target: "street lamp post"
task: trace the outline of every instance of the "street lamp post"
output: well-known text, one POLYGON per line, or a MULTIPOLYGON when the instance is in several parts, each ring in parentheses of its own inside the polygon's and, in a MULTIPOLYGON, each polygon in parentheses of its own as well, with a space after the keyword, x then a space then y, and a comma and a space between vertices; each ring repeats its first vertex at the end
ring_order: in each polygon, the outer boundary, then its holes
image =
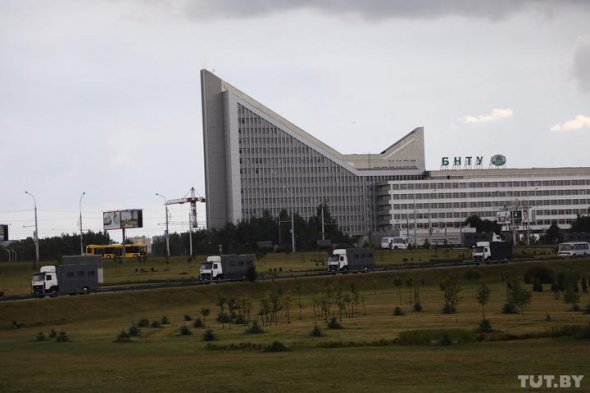
POLYGON ((166 242, 166 259, 168 262, 168 260, 170 256, 169 233, 169 227, 168 208, 166 204, 167 200, 167 199, 164 195, 157 193, 155 195, 160 197, 163 198, 165 207, 165 216, 166 214, 165 220, 166 230, 165 234, 166 242))
POLYGON ((27 194, 33 198, 34 203, 34 207, 35 227, 34 238, 36 254, 36 262, 39 262, 39 249, 38 230, 38 226, 37 209, 36 200, 34 196, 34 195, 27 191, 25 191, 25 194, 27 194))
POLYGON ((84 197, 85 193, 84 191, 81 195, 79 202, 79 208, 80 216, 79 214, 80 238, 80 255, 84 255, 83 236, 82 215, 81 206, 82 198, 84 197))

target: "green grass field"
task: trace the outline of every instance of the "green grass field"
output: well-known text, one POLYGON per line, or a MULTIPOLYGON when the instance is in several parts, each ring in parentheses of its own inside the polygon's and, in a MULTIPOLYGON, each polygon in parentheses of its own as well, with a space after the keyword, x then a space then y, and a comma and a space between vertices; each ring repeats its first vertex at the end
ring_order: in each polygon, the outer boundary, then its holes
MULTIPOLYGON (((5 392, 33 392, 42 388, 62 392, 178 392, 183 391, 228 392, 388 392, 393 391, 416 392, 488 392, 521 391, 517 374, 590 375, 590 366, 587 361, 590 341, 569 337, 548 337, 550 332, 568 325, 589 325, 590 315, 571 311, 562 299, 556 300, 547 287, 543 293, 533 293, 532 303, 520 314, 501 314, 506 290, 499 277, 504 274, 519 278, 532 263, 514 263, 508 265, 439 269, 394 273, 353 274, 295 280, 291 279, 252 283, 238 283, 124 293, 71 296, 0 303, 0 391, 5 392), (481 319, 481 308, 475 300, 476 282, 464 283, 457 314, 442 314, 443 298, 437 282, 451 272, 461 279, 469 268, 478 270, 492 291, 486 314, 496 332, 486 337, 485 341, 451 345, 399 345, 392 342, 401 332, 428 329, 461 329, 473 333, 481 319), (217 299, 221 293, 227 298, 250 299, 254 305, 253 316, 259 308, 259 302, 265 291, 279 289, 291 298, 290 324, 284 309, 279 313, 277 325, 265 327, 266 333, 257 335, 246 334, 244 325, 224 324, 215 321, 217 299), (350 293, 351 283, 360 292, 359 303, 354 317, 341 319, 344 330, 327 329, 325 321, 313 314, 313 297, 328 287, 350 293), (129 343, 114 343, 118 334, 140 319, 158 320, 165 315, 171 323, 158 328, 142 328, 143 335, 129 343), (208 350, 202 338, 204 329, 193 328, 192 321, 184 322, 184 314, 197 318, 202 307, 212 309, 205 322, 218 337, 216 350, 208 350), (412 312, 410 290, 405 284, 399 289, 393 286, 394 276, 425 281, 421 292, 422 312, 412 312), (66 331, 72 341, 59 343, 49 339, 39 342, 34 339, 40 331, 47 335, 51 329, 66 331), (278 340, 290 348, 290 352, 264 353, 257 349, 278 340), (322 337, 310 337, 309 333, 316 323, 326 334, 322 337), (297 285, 302 293, 302 314, 299 320, 297 285), (403 316, 392 316, 392 310, 399 305, 407 313, 403 316), (180 328, 185 325, 191 329, 192 335, 180 336, 180 328), (21 329, 12 329, 12 320, 24 325, 21 329)), ((557 271, 572 270, 590 276, 590 259, 538 262, 557 271)), ((581 293, 580 306, 590 303, 589 293, 581 293)), ((590 381, 582 381, 582 391, 590 391, 590 381)), ((338 317, 338 309, 333 305, 330 314, 338 317)), ((125 280, 122 266, 120 280, 125 280)))

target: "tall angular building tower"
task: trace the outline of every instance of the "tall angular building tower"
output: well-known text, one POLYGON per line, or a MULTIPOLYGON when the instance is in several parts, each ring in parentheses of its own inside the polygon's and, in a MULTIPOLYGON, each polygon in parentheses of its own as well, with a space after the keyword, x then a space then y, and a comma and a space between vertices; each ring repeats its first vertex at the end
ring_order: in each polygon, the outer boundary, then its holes
MULTIPOLYGON (((377 229, 377 194, 375 188, 377 183, 392 180, 420 180, 424 175, 424 129, 418 127, 378 154, 341 154, 288 121, 279 115, 206 70, 201 70, 201 82, 207 212, 207 228, 218 228, 229 222, 236 222, 259 216, 267 209, 274 217, 283 209, 297 213, 306 219, 315 215, 317 206, 326 202, 342 231, 352 236, 366 235, 377 229)), ((351 138, 359 138, 359 135, 346 135, 351 138)))

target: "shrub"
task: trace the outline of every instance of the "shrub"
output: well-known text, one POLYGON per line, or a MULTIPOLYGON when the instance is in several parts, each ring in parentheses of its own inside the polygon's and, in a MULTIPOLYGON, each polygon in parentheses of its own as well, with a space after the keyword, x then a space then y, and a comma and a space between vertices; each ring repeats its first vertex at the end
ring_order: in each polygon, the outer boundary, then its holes
POLYGON ((153 322, 152 320, 151 327, 154 328, 159 328, 160 326, 160 322, 156 320, 154 320, 153 322))
POLYGON ((57 334, 56 338, 56 342, 66 342, 70 341, 69 337, 65 331, 61 331, 57 334))
POLYGON ((448 332, 447 333, 446 331, 442 333, 438 341, 438 344, 442 346, 448 346, 453 344, 453 340, 448 332))
POLYGON ((163 316, 160 321, 160 324, 164 325, 165 324, 170 324, 170 322, 167 316, 163 316))
POLYGON ((420 302, 418 301, 414 303, 413 308, 413 309, 415 312, 419 312, 423 310, 423 308, 420 302))
POLYGON ((464 277, 467 281, 473 281, 478 280, 482 278, 482 276, 479 270, 472 268, 465 272, 464 277))
POLYGON ((142 327, 149 327, 150 324, 148 319, 146 318, 142 318, 137 322, 137 326, 141 328, 142 327))
POLYGON ((194 329, 195 328, 204 328, 204 324, 202 320, 200 318, 196 318, 193 324, 194 329))
POLYGON ((217 317, 217 321, 220 323, 231 323, 232 321, 229 315, 225 314, 219 314, 217 317))
POLYGON ((464 343, 475 342, 477 337, 475 332, 462 329, 448 329, 442 330, 434 329, 432 330, 414 330, 401 332, 398 338, 397 343, 401 345, 442 345, 442 343, 458 343, 456 344, 464 343))
POLYGON ((238 315, 235 320, 234 323, 237 324, 246 324, 246 320, 243 315, 238 315))
POLYGON ((525 283, 529 284, 533 284, 537 278, 541 284, 549 284, 553 282, 555 277, 554 271, 550 268, 546 266, 533 266, 526 270, 523 277, 525 283))
POLYGON ((505 303, 502 310, 502 313, 507 314, 517 314, 518 312, 516 305, 509 303, 505 303))
POLYGON ((257 321, 254 321, 252 325, 248 328, 246 329, 245 333, 248 334, 260 334, 264 333, 264 329, 259 325, 257 321))
POLYGON ((43 332, 39 332, 36 336, 36 341, 45 341, 46 338, 43 332))
POLYGON ((187 335, 191 335, 193 334, 191 330, 185 325, 183 325, 180 329, 180 335, 186 336, 187 335))
POLYGON ((279 341, 275 341, 271 344, 265 346, 262 351, 265 352, 285 352, 291 350, 286 346, 279 341))
POLYGON ((142 334, 141 330, 136 324, 132 324, 128 330, 128 334, 133 337, 136 337, 141 335, 142 334))
POLYGON ((189 316, 191 315, 185 314, 184 317, 184 321, 190 321, 193 319, 189 316))
POLYGON ((550 322, 552 319, 549 313, 547 313, 545 319, 546 322, 550 322))
POLYGON ((316 324, 309 334, 310 336, 315 337, 320 337, 324 335, 322 331, 317 324, 316 324))
POLYGON ((532 290, 535 292, 543 292, 543 287, 541 282, 539 278, 535 277, 533 283, 533 285, 532 290))
POLYGON ((131 342, 131 337, 124 329, 117 337, 115 340, 116 343, 122 343, 131 342))
POLYGON ((405 314, 402 309, 398 306, 399 307, 395 307, 393 314, 395 316, 400 316, 405 315, 405 314))
POLYGON ((57 336, 57 331, 56 333, 55 329, 51 329, 49 334, 48 337, 51 338, 56 338, 57 336))
POLYGON ((482 333, 489 333, 492 331, 492 327, 490 322, 486 319, 482 319, 480 322, 478 331, 482 333))
POLYGON ((443 313, 446 314, 451 314, 456 312, 456 308, 452 305, 448 303, 446 303, 443 308, 443 313))
POLYGON ((330 329, 343 329, 343 327, 340 322, 335 318, 337 317, 331 317, 330 321, 327 323, 327 327, 330 329))
POLYGON ((203 341, 213 341, 217 340, 217 337, 211 329, 207 329, 203 335, 202 337, 203 341))

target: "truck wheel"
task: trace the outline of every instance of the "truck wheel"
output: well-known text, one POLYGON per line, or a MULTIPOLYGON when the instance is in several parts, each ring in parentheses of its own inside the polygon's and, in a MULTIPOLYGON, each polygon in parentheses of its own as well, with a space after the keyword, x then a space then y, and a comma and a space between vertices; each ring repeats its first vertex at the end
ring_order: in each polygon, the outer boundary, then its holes
POLYGON ((56 290, 54 289, 53 289, 49 292, 49 296, 52 297, 57 297, 58 295, 56 290))
POLYGON ((89 291, 89 287, 85 286, 84 288, 83 286, 82 293, 83 294, 89 294, 90 290, 89 291))

